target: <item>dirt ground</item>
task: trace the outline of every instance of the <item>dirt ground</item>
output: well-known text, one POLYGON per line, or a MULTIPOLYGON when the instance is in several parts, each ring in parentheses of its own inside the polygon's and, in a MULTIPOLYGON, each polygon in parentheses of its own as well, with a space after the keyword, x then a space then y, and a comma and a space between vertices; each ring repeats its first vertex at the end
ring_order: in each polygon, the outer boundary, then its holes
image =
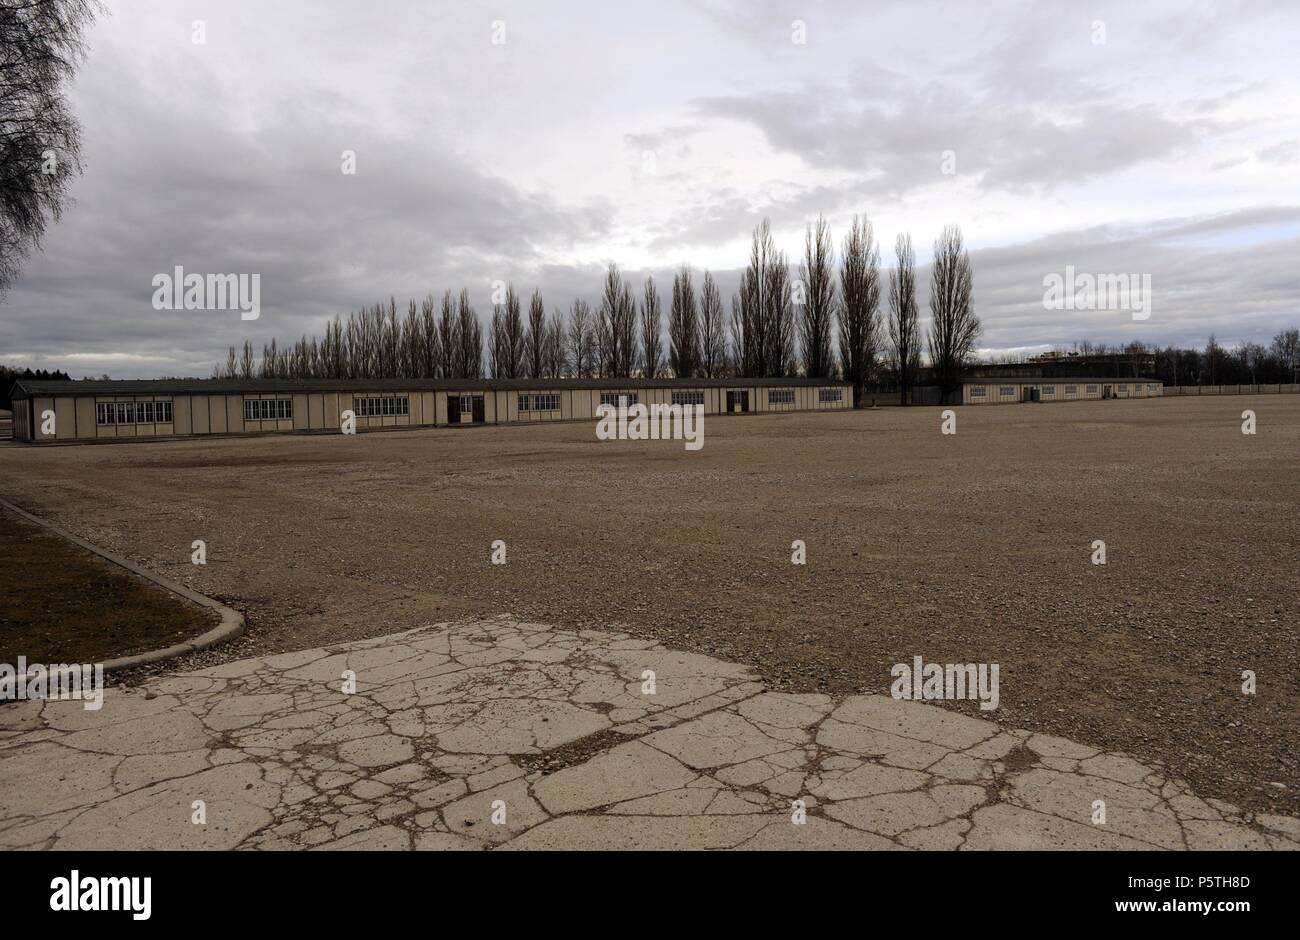
POLYGON ((1300 726, 1300 396, 1230 397, 958 408, 958 434, 941 435, 939 408, 896 409, 832 414, 709 418, 702 451, 688 453, 679 442, 597 442, 592 424, 46 447, 0 446, 0 492, 25 508, 243 610, 251 620, 247 638, 210 656, 233 658, 368 637, 467 614, 506 612, 559 624, 621 629, 677 647, 754 665, 776 690, 846 693, 887 690, 895 662, 998 663, 1001 702, 995 713, 977 713, 972 702, 947 707, 1164 763, 1203 793, 1262 811, 1300 813, 1296 727, 1300 726), (192 540, 207 541, 209 565, 190 565, 192 540), (793 539, 807 542, 807 566, 791 565, 793 539), (1258 434, 1240 433, 1244 408, 1257 411, 1258 434), (491 542, 507 542, 507 565, 490 564, 491 542), (1257 695, 1241 693, 1244 670, 1257 674, 1257 695), (1090 563, 1097 539, 1106 542, 1107 565, 1090 563))

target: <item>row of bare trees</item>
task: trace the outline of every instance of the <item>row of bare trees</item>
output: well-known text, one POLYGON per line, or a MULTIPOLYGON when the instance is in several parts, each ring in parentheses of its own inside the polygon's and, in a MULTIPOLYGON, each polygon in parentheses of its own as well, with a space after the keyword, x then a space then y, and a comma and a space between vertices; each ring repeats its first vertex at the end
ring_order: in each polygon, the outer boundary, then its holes
MULTIPOLYGON (((895 246, 896 263, 888 275, 887 343, 882 342, 879 307, 882 284, 879 250, 870 220, 855 218, 843 242, 837 297, 831 232, 823 218, 808 228, 798 281, 790 282, 785 254, 776 249, 766 220, 754 231, 749 262, 732 302, 731 357, 737 376, 786 376, 799 372, 810 377, 840 376, 853 384, 855 404, 861 404, 865 387, 884 370, 891 372, 904 404, 921 368, 922 338, 919 324, 914 252, 909 234, 899 234, 895 246), (832 335, 838 335, 838 363, 832 350, 832 335), (801 371, 795 357, 796 337, 802 356, 801 371)), ((931 326, 926 340, 931 366, 945 396, 955 391, 981 329, 972 302, 972 269, 959 228, 949 226, 935 242, 930 295, 931 326)))
POLYGON ((540 291, 536 290, 531 295, 526 325, 522 313, 519 297, 512 284, 507 290, 504 303, 494 305, 490 330, 488 351, 490 375, 501 378, 554 378, 563 374, 566 360, 564 327, 558 313, 548 319, 540 291))
MULTIPOLYGON (((558 310, 548 316, 540 290, 533 290, 526 315, 513 284, 493 307, 486 342, 467 291, 409 302, 403 318, 394 299, 332 321, 321 338, 305 337, 285 347, 272 340, 255 363, 251 343, 245 343, 242 356, 232 347, 217 376, 284 378, 477 378, 486 373, 497 378, 718 376, 763 377, 843 377, 855 386, 855 404, 883 369, 889 369, 905 400, 921 366, 922 338, 918 323, 915 257, 909 235, 898 236, 895 267, 889 272, 887 344, 880 325, 881 258, 870 221, 855 218, 843 244, 837 279, 831 229, 823 218, 809 226, 797 277, 792 278, 786 254, 777 248, 766 219, 754 230, 749 259, 727 317, 713 274, 705 270, 698 294, 692 269, 685 265, 673 275, 664 344, 663 301, 653 278, 647 278, 638 291, 613 263, 606 270, 599 305, 593 310, 581 299, 574 301, 565 319, 558 310)), ((971 301, 971 266, 958 228, 949 227, 936 242, 931 294, 930 360, 946 392, 955 387, 980 329, 971 301)))
MULTIPOLYGON (((241 355, 231 346, 226 363, 214 371, 219 378, 324 378, 357 379, 408 377, 415 378, 479 378, 483 373, 484 343, 479 319, 469 301, 468 290, 462 290, 455 301, 448 290, 438 304, 430 294, 419 304, 411 299, 404 318, 399 316, 395 299, 350 314, 345 323, 337 315, 320 338, 304 336, 291 345, 280 346, 275 338, 264 346, 260 360, 255 358, 252 343, 245 340, 241 355)), ((493 335, 494 357, 497 346, 493 335)))
POLYGON ((1162 347, 1134 341, 1121 345, 1110 345, 1088 341, 1076 342, 1069 350, 1060 348, 1037 357, 1038 361, 1069 362, 1073 371, 1088 374, 1102 374, 1118 377, 1156 377, 1167 385, 1219 385, 1300 384, 1300 329, 1293 327, 1277 332, 1267 344, 1243 340, 1232 346, 1225 346, 1211 333, 1203 349, 1171 345, 1162 347))

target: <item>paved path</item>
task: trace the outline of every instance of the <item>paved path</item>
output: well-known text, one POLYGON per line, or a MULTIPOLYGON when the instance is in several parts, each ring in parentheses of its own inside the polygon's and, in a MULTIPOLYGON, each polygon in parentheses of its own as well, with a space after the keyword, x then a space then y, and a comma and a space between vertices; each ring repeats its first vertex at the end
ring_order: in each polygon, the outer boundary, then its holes
POLYGON ((80 702, 23 702, 0 707, 0 847, 73 849, 196 848, 552 849, 793 848, 941 849, 1052 848, 1294 849, 1300 846, 1300 819, 1247 815, 1227 804, 1198 798, 1184 784, 1128 757, 878 694, 833 698, 768 692, 744 667, 610 633, 572 633, 501 618, 482 622, 443 624, 365 642, 254 659, 157 679, 128 691, 109 690, 101 711, 86 711, 80 702), (356 694, 341 691, 346 670, 356 673, 356 694), (1105 802, 1106 823, 1091 823, 1096 800, 1105 802), (642 693, 645 671, 655 673, 655 694, 642 693), (804 802, 807 822, 795 824, 795 800, 804 802), (192 821, 201 799, 207 822, 192 821))

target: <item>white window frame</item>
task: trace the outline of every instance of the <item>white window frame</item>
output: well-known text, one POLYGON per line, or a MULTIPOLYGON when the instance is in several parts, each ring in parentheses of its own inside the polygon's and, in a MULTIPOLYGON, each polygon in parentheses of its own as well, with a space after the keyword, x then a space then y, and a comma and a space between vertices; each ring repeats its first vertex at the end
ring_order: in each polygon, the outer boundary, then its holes
MULTIPOLYGON (((353 411, 357 417, 409 416, 409 396, 354 396, 353 405, 353 411)), ((292 418, 292 411, 285 417, 292 418)))
POLYGON ((292 420, 293 414, 292 399, 284 398, 258 398, 244 400, 244 421, 251 421, 292 420))

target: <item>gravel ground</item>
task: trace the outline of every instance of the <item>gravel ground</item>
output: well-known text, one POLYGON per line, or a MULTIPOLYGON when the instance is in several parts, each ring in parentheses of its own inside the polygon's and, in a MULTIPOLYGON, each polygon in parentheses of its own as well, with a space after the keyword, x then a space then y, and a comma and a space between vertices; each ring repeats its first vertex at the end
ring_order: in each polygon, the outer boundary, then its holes
MULTIPOLYGON (((687 453, 679 442, 597 442, 589 424, 91 446, 0 448, 4 495, 26 508, 245 611, 251 631, 231 646, 190 658, 188 666, 367 637, 463 615, 507 612, 563 625, 622 629, 678 647, 751 664, 778 690, 845 693, 888 689, 895 662, 999 663, 1000 721, 1165 763, 1201 791, 1260 811, 1300 813, 1296 734, 1299 712, 1300 396, 1231 397, 958 408, 958 434, 941 436, 939 409, 922 408, 813 415, 709 418, 703 451, 687 453), (1258 435, 1242 435, 1240 413, 1249 406, 1259 415, 1258 435), (192 540, 207 541, 209 565, 190 565, 192 540), (790 564, 793 539, 807 542, 808 565, 790 564), (506 541, 508 564, 490 565, 490 544, 506 541), (1258 694, 1242 695, 1242 670, 1257 673, 1258 694), (1095 539, 1106 541, 1107 565, 1090 563, 1095 539)), ((971 702, 949 706, 978 715, 971 702)))

